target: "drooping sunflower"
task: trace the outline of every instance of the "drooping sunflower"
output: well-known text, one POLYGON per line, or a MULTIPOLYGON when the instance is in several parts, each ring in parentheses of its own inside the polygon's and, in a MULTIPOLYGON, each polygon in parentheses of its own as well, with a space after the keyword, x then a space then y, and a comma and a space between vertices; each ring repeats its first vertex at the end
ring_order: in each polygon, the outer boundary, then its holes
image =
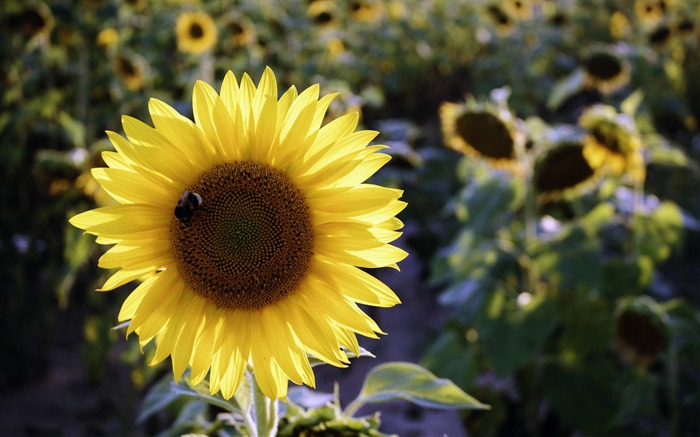
POLYGON ((645 171, 642 153, 641 141, 631 118, 624 114, 619 114, 613 107, 605 105, 594 105, 586 110, 579 119, 579 124, 585 129, 587 133, 584 139, 585 146, 584 153, 586 158, 594 167, 599 168, 613 175, 617 176, 627 173, 635 180, 644 179, 645 171))
POLYGON ((493 105, 470 100, 465 103, 455 103, 445 102, 440 106, 439 111, 443 136, 445 142, 450 148, 477 158, 483 159, 496 166, 508 168, 514 166, 516 161, 516 138, 519 134, 514 125, 512 114, 500 110, 493 105))
POLYGON ((127 88, 132 91, 139 91, 144 87, 146 80, 146 63, 144 59, 138 56, 128 56, 121 54, 114 58, 114 70, 116 74, 122 81, 127 88))
POLYGON ((563 198, 570 198, 581 194, 589 190, 599 178, 600 172, 586 159, 585 146, 579 139, 563 137, 535 159, 533 178, 534 187, 540 201, 545 202, 553 201, 563 198))
POLYGON ((615 341, 618 354, 621 360, 629 364, 635 364, 645 368, 649 368, 666 349, 668 345, 668 328, 665 321, 665 314, 657 302, 647 296, 622 299, 615 312, 615 341))
POLYGON ((44 39, 48 39, 55 24, 55 20, 50 8, 44 2, 27 2, 23 9, 17 13, 10 16, 9 23, 11 29, 15 29, 27 38, 35 40, 44 39))
POLYGON ((628 61, 611 49, 599 47, 594 49, 583 59, 584 85, 595 88, 605 95, 612 94, 628 84, 631 77, 631 68, 628 61))
POLYGON ((371 23, 379 20, 383 16, 384 10, 384 5, 382 2, 374 0, 350 0, 348 6, 350 15, 354 20, 371 23))
POLYGON ((200 11, 195 11, 191 12, 184 12, 179 15, 176 22, 176 32, 178 49, 183 52, 199 55, 212 49, 217 41, 217 29, 213 19, 207 13, 200 11))
POLYGON ((339 16, 336 4, 327 0, 320 0, 312 2, 308 7, 307 12, 308 16, 317 27, 323 30, 335 29, 337 27, 339 20, 339 16))
POLYGON ((400 301, 386 285, 360 268, 394 267, 408 254, 390 243, 399 237, 402 224, 396 216, 405 206, 401 191, 364 182, 390 159, 381 145, 367 146, 378 132, 356 130, 358 115, 348 114, 320 127, 333 94, 320 98, 317 84, 298 94, 293 86, 278 99, 276 77, 268 67, 257 87, 247 74, 238 82, 231 72, 226 74, 219 94, 206 83, 196 82, 193 95, 194 123, 165 103, 153 98, 148 105, 155 128, 125 115, 122 120, 126 137, 107 132, 117 151, 103 153, 108 167, 94 169, 95 178, 120 204, 82 213, 69 220, 73 225, 98 236, 98 243, 115 245, 99 259, 101 268, 121 268, 101 288, 108 291, 133 280, 147 277, 124 302, 118 320, 130 322, 127 333, 136 332, 142 345, 155 340, 154 364, 170 356, 176 381, 190 365, 192 381, 197 384, 209 374, 210 390, 231 398, 250 362, 260 389, 270 398, 285 398, 288 383, 315 385, 308 355, 342 368, 349 362, 345 349, 359 354, 356 333, 375 338, 382 330, 356 304, 391 307, 400 301))

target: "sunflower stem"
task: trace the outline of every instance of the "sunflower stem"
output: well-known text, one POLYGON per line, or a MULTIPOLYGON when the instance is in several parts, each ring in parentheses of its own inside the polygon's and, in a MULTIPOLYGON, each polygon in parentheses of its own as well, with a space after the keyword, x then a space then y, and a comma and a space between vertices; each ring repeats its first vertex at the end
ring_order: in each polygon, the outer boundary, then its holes
POLYGON ((272 400, 265 395, 260 388, 253 373, 249 372, 253 399, 253 404, 255 423, 255 429, 251 430, 254 437, 274 437, 277 432, 278 410, 278 399, 272 400))

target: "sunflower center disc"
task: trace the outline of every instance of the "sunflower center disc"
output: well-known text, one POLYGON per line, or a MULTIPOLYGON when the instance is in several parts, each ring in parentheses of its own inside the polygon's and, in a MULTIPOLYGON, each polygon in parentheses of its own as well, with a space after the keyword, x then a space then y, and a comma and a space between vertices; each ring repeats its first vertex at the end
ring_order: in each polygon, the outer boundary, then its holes
POLYGON ((170 237, 178 271, 188 285, 198 294, 212 301, 219 307, 231 309, 259 309, 276 302, 293 292, 308 271, 313 253, 313 229, 309 210, 303 196, 284 172, 265 164, 247 161, 220 164, 203 173, 187 191, 201 196, 201 204, 195 205, 186 219, 173 217, 170 228, 170 237))

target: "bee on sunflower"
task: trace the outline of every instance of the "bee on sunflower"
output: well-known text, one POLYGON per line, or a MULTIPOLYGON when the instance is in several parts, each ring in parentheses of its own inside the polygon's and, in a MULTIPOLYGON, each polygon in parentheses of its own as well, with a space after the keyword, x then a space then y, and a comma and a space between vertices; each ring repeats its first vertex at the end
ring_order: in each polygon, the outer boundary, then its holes
POLYGON ((390 307, 400 302, 395 293, 363 268, 395 267, 408 253, 390 244, 401 235, 402 222, 395 216, 406 206, 401 191, 365 182, 391 159, 382 145, 369 145, 378 132, 357 130, 358 114, 350 113, 322 126, 322 119, 335 95, 320 97, 318 84, 298 93, 294 86, 279 96, 275 75, 268 67, 257 85, 245 74, 239 82, 231 71, 226 74, 219 94, 204 82, 196 82, 193 95, 194 123, 160 100, 150 99, 149 108, 154 127, 128 116, 121 118, 126 138, 112 131, 107 134, 117 151, 102 153, 108 168, 95 168, 92 175, 119 204, 85 212, 70 218, 70 223, 97 237, 97 243, 114 245, 99 260, 100 267, 121 269, 108 279, 101 290, 112 290, 133 280, 144 279, 123 303, 118 320, 129 321, 127 333, 136 333, 142 346, 155 341, 154 364, 170 356, 176 381, 190 366, 192 384, 199 384, 209 374, 209 390, 231 399, 249 365, 260 390, 270 399, 286 398, 288 381, 315 386, 310 356, 340 368, 349 365, 348 353, 361 354, 356 334, 374 338, 383 331, 357 304, 390 307))

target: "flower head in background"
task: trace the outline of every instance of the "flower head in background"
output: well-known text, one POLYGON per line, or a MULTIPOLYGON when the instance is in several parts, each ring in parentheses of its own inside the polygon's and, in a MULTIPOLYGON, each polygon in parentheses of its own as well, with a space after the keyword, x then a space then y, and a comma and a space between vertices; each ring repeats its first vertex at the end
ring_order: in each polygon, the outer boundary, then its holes
POLYGON ((623 299, 618 305, 615 314, 616 321, 615 326, 615 336, 617 352, 621 360, 626 363, 639 365, 643 368, 649 368, 667 348, 669 339, 668 327, 666 323, 666 315, 658 303, 647 296, 623 299))
POLYGON ((142 345, 156 340, 155 364, 171 356, 175 379, 179 379, 189 365, 195 385, 209 374, 210 390, 229 398, 234 394, 250 362, 260 389, 270 398, 285 398, 288 383, 315 385, 308 355, 342 368, 349 362, 345 350, 360 354, 356 333, 375 338, 380 329, 356 304, 391 307, 400 301, 386 285, 359 268, 395 267, 408 254, 390 243, 399 237, 402 224, 395 216, 405 207, 400 191, 364 182, 391 159, 380 145, 369 146, 377 131, 356 131, 358 114, 348 114, 322 126, 323 117, 334 95, 320 97, 318 84, 299 94, 293 86, 279 97, 275 75, 267 68, 257 87, 246 74, 239 83, 231 71, 226 75, 219 94, 207 84, 198 81, 193 92, 194 123, 161 101, 152 98, 149 107, 154 128, 126 115, 122 120, 126 137, 107 132, 117 151, 103 153, 108 167, 93 169, 94 177, 120 204, 78 214, 70 223, 98 237, 98 243, 115 245, 98 261, 102 268, 121 268, 102 287, 108 291, 133 280, 146 278, 124 302, 118 320, 130 322, 127 333, 136 332, 142 345))
POLYGON ((598 169, 591 164, 586 157, 585 144, 577 138, 564 137, 557 140, 535 160, 533 179, 534 187, 540 201, 545 202, 576 196, 584 193, 594 186, 600 175, 598 169))
POLYGON ((515 126, 515 121, 511 113, 493 104, 477 102, 472 99, 465 103, 454 103, 446 102, 441 105, 439 111, 444 142, 451 148, 476 158, 483 159, 496 166, 511 168, 516 164, 516 139, 520 135, 515 126))
POLYGON ((179 15, 176 22, 176 32, 178 49, 183 52, 198 55, 202 54, 212 49, 217 41, 217 28, 213 19, 206 13, 198 11, 192 12, 184 12, 179 15))
POLYGON ((605 95, 612 94, 628 84, 631 77, 631 68, 628 62, 613 50, 605 48, 598 48, 593 50, 587 55, 583 61, 584 81, 585 85, 595 88, 605 95))
POLYGON ((115 57, 114 61, 114 70, 116 74, 122 81, 127 88, 132 91, 139 91, 144 87, 146 80, 146 63, 145 59, 139 56, 127 56, 122 54, 115 57))
POLYGON ((644 179, 645 173, 641 143, 639 136, 635 129, 633 120, 627 115, 618 113, 613 107, 605 105, 596 105, 587 109, 579 119, 579 123, 587 132, 584 141, 586 145, 584 152, 587 160, 595 167, 599 167, 608 173, 617 176, 627 173, 636 180, 644 179))

